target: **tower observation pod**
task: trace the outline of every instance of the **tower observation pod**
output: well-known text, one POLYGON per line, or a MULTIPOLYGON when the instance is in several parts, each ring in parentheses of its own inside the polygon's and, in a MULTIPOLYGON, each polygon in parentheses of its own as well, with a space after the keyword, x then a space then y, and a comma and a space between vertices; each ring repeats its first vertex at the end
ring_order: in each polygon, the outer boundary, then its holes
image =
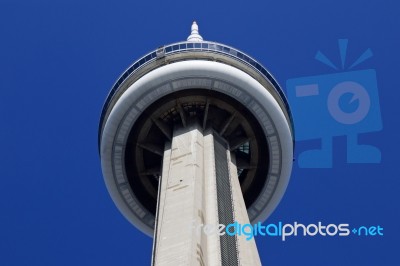
POLYGON ((107 189, 121 213, 138 229, 153 238, 152 266, 172 265, 220 265, 224 266, 245 265, 261 265, 255 241, 239 231, 251 232, 251 228, 241 228, 241 225, 262 222, 271 214, 281 199, 286 189, 292 170, 294 134, 290 110, 286 98, 277 82, 261 64, 246 54, 227 45, 202 40, 197 23, 193 22, 190 36, 185 41, 159 47, 133 63, 121 76, 110 91, 103 108, 99 125, 98 139, 102 170, 107 189))

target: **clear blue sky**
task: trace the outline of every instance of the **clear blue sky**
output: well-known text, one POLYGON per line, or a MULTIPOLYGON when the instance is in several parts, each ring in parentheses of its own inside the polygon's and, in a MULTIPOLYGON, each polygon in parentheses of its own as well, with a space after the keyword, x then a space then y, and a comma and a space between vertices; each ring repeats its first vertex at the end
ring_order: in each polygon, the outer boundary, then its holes
MULTIPOLYGON (((271 71, 284 88, 287 79, 338 72, 313 59, 319 49, 338 65, 340 61, 337 39, 349 38, 348 60, 353 61, 369 47, 373 52, 374 56, 353 70, 376 69, 383 130, 361 135, 359 141, 375 145, 382 151, 382 164, 346 164, 345 137, 334 137, 334 163, 331 169, 305 169, 294 166, 292 178, 284 198, 267 223, 292 223, 296 221, 304 223, 349 223, 355 225, 380 225, 384 227, 384 237, 296 237, 284 242, 276 238, 257 238, 259 252, 264 265, 400 265, 398 249, 400 206, 398 158, 399 154, 398 119, 400 34, 399 1, 350 1, 346 0, 326 1, 159 1, 22 1, 0 0, 0 266, 21 265, 39 266, 66 265, 150 265, 152 240, 129 224, 117 210, 107 192, 103 181, 97 149, 97 127, 103 102, 114 81, 137 58, 161 45, 186 39, 192 21, 197 19, 203 39, 220 42, 239 48, 256 58, 271 71)), ((312 141, 298 142, 296 154, 318 144, 312 141)))

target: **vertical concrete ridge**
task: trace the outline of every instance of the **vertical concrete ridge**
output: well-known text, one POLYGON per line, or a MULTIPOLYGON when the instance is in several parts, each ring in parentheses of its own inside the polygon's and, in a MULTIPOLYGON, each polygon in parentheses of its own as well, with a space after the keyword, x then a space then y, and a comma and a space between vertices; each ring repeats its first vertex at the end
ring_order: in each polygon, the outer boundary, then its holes
POLYGON ((249 223, 249 220, 238 180, 235 158, 229 150, 229 144, 212 129, 203 130, 202 126, 194 122, 188 124, 184 127, 174 129, 171 144, 164 147, 162 174, 160 182, 153 252, 153 266, 181 266, 192 265, 209 266, 261 265, 254 239, 248 241, 242 237, 217 234, 217 230, 210 234, 210 226, 217 229, 220 224, 228 225, 237 221, 241 223, 249 223))

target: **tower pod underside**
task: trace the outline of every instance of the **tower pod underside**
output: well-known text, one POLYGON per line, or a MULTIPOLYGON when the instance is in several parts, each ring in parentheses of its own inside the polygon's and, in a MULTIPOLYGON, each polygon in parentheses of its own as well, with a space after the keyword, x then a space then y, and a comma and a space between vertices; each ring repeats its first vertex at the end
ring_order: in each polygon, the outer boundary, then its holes
POLYGON ((195 121, 205 128, 210 127, 228 141, 231 150, 236 157, 239 179, 251 223, 265 220, 273 211, 282 197, 289 181, 292 166, 294 136, 289 108, 285 98, 277 83, 270 75, 266 75, 254 66, 228 54, 208 50, 168 52, 164 49, 153 52, 148 60, 132 71, 134 65, 125 72, 111 92, 104 107, 99 130, 99 144, 103 175, 109 192, 117 206, 126 218, 139 229, 150 236, 153 235, 158 188, 162 164, 162 154, 165 142, 170 141, 172 129, 176 126, 182 126, 195 121))

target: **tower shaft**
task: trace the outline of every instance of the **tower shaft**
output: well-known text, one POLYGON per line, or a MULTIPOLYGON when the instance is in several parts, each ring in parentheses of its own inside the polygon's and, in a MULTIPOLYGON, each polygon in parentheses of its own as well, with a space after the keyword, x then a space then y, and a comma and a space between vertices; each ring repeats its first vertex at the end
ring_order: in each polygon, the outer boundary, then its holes
POLYGON ((171 143, 166 144, 164 151, 162 173, 159 192, 153 250, 153 266, 178 265, 230 265, 261 265, 254 239, 246 240, 246 235, 219 235, 219 224, 227 225, 235 223, 242 224, 248 224, 249 220, 238 178, 234 153, 230 153, 228 143, 211 129, 204 130, 196 122, 184 128, 178 128, 174 130, 171 143))

